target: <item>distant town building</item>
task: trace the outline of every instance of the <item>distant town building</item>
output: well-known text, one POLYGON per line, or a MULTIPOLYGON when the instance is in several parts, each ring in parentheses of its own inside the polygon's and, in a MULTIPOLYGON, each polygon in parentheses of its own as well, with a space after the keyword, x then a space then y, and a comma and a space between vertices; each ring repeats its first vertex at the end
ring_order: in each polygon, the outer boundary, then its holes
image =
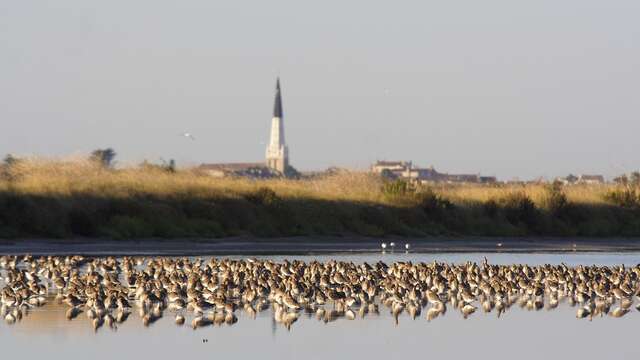
POLYGON ((399 179, 403 179, 420 182, 437 182, 460 183, 496 183, 496 178, 492 176, 482 176, 475 174, 450 174, 437 172, 433 167, 425 168, 414 167, 411 161, 378 161, 370 167, 372 172, 390 178, 399 179))
POLYGON ((525 181, 526 184, 531 185, 542 185, 549 184, 549 182, 545 177, 541 176, 538 177, 530 180, 525 181))
POLYGON ((342 168, 333 166, 324 170, 312 171, 308 171, 300 172, 299 175, 300 178, 309 179, 317 179, 344 174, 348 174, 352 172, 352 170, 346 168, 342 168))
POLYGON ((403 177, 406 175, 402 175, 409 169, 412 169, 412 165, 410 161, 409 162, 403 161, 377 161, 371 168, 371 172, 392 178, 403 177))
POLYGON ((420 181, 430 181, 434 182, 441 181, 446 181, 445 174, 438 173, 433 167, 425 168, 417 168, 409 167, 402 172, 401 175, 402 178, 420 181))
POLYGON ((215 163, 211 164, 202 164, 198 169, 208 175, 215 177, 224 177, 237 176, 255 178, 265 178, 274 176, 275 174, 263 163, 215 163))
POLYGON ((277 171, 284 175, 289 165, 288 147, 285 143, 285 138, 283 112, 280 83, 277 78, 275 101, 271 129, 270 140, 266 150, 266 163, 269 168, 277 171))
POLYGON ((480 179, 480 183, 489 184, 497 183, 497 178, 494 176, 480 176, 479 181, 480 179))
POLYGON ((288 147, 285 142, 284 130, 283 113, 280 82, 278 77, 276 84, 276 90, 272 121, 271 125, 270 140, 266 150, 266 157, 265 162, 255 163, 220 163, 200 164, 198 170, 211 176, 218 177, 237 176, 255 178, 263 178, 290 175, 296 171, 289 166, 289 158, 288 147))
POLYGON ((557 178, 555 181, 559 182, 566 185, 581 184, 604 184, 605 180, 603 175, 591 175, 583 174, 578 176, 572 175, 574 174, 570 174, 566 177, 562 178, 557 178))
POLYGON ((605 182, 604 176, 600 175, 580 175, 578 181, 578 183, 587 184, 604 184, 605 182))

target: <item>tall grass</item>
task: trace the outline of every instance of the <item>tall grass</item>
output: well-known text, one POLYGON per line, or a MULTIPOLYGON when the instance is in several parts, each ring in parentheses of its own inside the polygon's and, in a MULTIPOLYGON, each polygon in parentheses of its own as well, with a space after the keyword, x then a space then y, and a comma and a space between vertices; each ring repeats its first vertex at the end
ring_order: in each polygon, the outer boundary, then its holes
POLYGON ((183 169, 173 173, 159 169, 132 167, 116 170, 108 170, 88 161, 57 161, 37 159, 25 159, 9 170, 14 181, 0 180, 0 188, 5 190, 9 187, 17 193, 65 196, 73 194, 89 194, 105 197, 124 197, 145 194, 151 195, 200 196, 218 195, 223 196, 239 196, 254 191, 259 188, 266 187, 273 189, 279 196, 293 198, 308 198, 330 200, 379 201, 381 197, 380 188, 381 180, 366 173, 347 173, 318 180, 295 180, 277 179, 253 180, 245 178, 220 178, 208 176, 197 169, 183 169))
POLYGON ((374 175, 362 172, 347 172, 319 178, 296 180, 279 179, 253 180, 242 178, 213 178, 196 169, 181 169, 171 172, 149 166, 105 169, 94 162, 78 160, 57 160, 34 158, 21 161, 3 169, 0 178, 0 237, 75 237, 80 236, 124 238, 161 237, 214 237, 236 235, 272 236, 357 234, 372 236, 396 235, 417 236, 436 234, 459 235, 485 235, 640 236, 640 191, 635 188, 622 188, 612 185, 553 187, 546 185, 509 186, 505 185, 462 185, 440 184, 427 187, 401 183, 389 183, 374 175))

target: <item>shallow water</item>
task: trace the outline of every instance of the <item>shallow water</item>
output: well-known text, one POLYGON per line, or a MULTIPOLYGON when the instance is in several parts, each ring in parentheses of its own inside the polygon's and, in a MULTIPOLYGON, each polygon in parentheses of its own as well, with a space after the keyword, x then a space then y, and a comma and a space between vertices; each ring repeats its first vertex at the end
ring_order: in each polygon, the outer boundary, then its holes
MULTIPOLYGON (((163 318, 145 328, 137 313, 133 312, 128 320, 113 330, 103 326, 96 333, 84 313, 70 321, 65 318, 66 307, 51 300, 43 307, 34 309, 20 321, 12 325, 0 321, 0 346, 4 358, 34 358, 38 357, 111 359, 148 357, 159 358, 208 358, 213 357, 246 358, 252 357, 290 359, 345 358, 370 358, 437 357, 456 358, 469 357, 502 359, 577 358, 589 359, 638 358, 640 349, 636 344, 640 313, 634 309, 621 319, 608 316, 577 320, 576 309, 564 301, 554 310, 527 310, 515 304, 498 318, 496 312, 484 313, 480 308, 466 320, 452 307, 444 315, 430 321, 425 318, 425 310, 415 321, 404 311, 396 323, 387 309, 381 306, 379 315, 368 314, 364 319, 359 316, 353 321, 343 318, 327 323, 317 320, 313 314, 302 314, 289 330, 273 320, 273 313, 270 309, 257 314, 255 320, 240 310, 236 312, 239 321, 233 325, 209 326, 193 330, 189 325, 177 326, 173 321, 173 313, 165 310, 163 318)), ((434 260, 454 263, 481 261, 485 257, 493 264, 508 264, 512 263, 586 265, 634 265, 640 262, 640 253, 508 254, 504 253, 420 254, 397 252, 384 254, 348 254, 293 256, 260 256, 269 259, 337 260, 372 263, 381 260, 388 263, 396 261, 430 262, 434 260)))
MULTIPOLYGON (((390 263, 399 261, 412 262, 416 263, 421 262, 429 263, 434 261, 448 263, 481 262, 485 258, 492 264, 527 264, 531 265, 550 264, 559 264, 563 263, 568 266, 583 265, 602 265, 606 266, 617 265, 635 265, 640 263, 640 253, 634 252, 611 253, 601 252, 549 253, 428 253, 420 253, 397 251, 396 252, 374 253, 363 253, 308 255, 281 255, 257 256, 261 259, 283 260, 287 259, 291 260, 295 259, 308 262, 313 260, 322 261, 334 260, 361 263, 366 262, 371 264, 380 261, 390 263)), ((252 256, 228 256, 225 258, 238 259, 245 259, 252 256)))

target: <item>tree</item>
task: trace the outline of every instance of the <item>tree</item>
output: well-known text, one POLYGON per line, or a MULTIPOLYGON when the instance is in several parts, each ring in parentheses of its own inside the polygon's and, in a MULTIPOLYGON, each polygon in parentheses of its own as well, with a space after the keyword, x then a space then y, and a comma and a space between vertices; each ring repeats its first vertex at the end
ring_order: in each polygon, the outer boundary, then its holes
POLYGON ((175 173, 176 171, 176 163, 174 159, 170 159, 170 160, 167 166, 166 164, 166 169, 168 172, 175 173))
POLYGON ((629 181, 629 180, 626 174, 623 174, 613 179, 613 180, 616 184, 624 186, 628 185, 629 181))
POLYGON ((573 184, 577 182, 579 179, 578 177, 572 174, 569 174, 565 179, 569 184, 573 184))
POLYGON ((287 165, 284 172, 284 177, 294 179, 298 179, 301 177, 301 173, 291 165, 287 165))
POLYGON ((0 176, 9 180, 15 180, 15 175, 13 170, 20 162, 22 160, 16 157, 11 154, 7 154, 4 159, 0 168, 0 176))
POLYGON ((7 154, 4 159, 3 162, 3 166, 7 168, 9 168, 16 165, 20 160, 20 159, 11 154, 7 154))
POLYGON ((160 165, 160 169, 161 169, 170 173, 175 173, 176 171, 176 163, 174 159, 170 159, 168 162, 163 159, 161 159, 162 163, 162 165, 160 165))
POLYGON ((89 160, 98 164, 104 168, 111 168, 115 162, 113 161, 117 154, 112 148, 108 148, 104 149, 98 149, 93 151, 90 156, 89 160))
POLYGON ((636 171, 635 171, 630 174, 630 183, 633 185, 640 185, 640 172, 636 171))

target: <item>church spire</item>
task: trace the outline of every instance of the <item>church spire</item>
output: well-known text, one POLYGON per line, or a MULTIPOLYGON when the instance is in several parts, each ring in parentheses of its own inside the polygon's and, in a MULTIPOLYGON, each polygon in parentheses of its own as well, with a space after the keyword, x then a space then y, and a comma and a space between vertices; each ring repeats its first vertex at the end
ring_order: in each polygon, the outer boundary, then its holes
POLYGON ((289 165, 288 152, 288 148, 285 142, 284 121, 283 117, 281 93, 280 82, 278 77, 276 84, 276 91, 273 116, 271 126, 271 132, 269 144, 266 150, 266 163, 268 167, 279 172, 279 173, 284 174, 289 165))
POLYGON ((276 89, 276 93, 275 97, 274 108, 273 117, 282 118, 283 113, 282 108, 281 91, 279 78, 277 78, 276 89))

